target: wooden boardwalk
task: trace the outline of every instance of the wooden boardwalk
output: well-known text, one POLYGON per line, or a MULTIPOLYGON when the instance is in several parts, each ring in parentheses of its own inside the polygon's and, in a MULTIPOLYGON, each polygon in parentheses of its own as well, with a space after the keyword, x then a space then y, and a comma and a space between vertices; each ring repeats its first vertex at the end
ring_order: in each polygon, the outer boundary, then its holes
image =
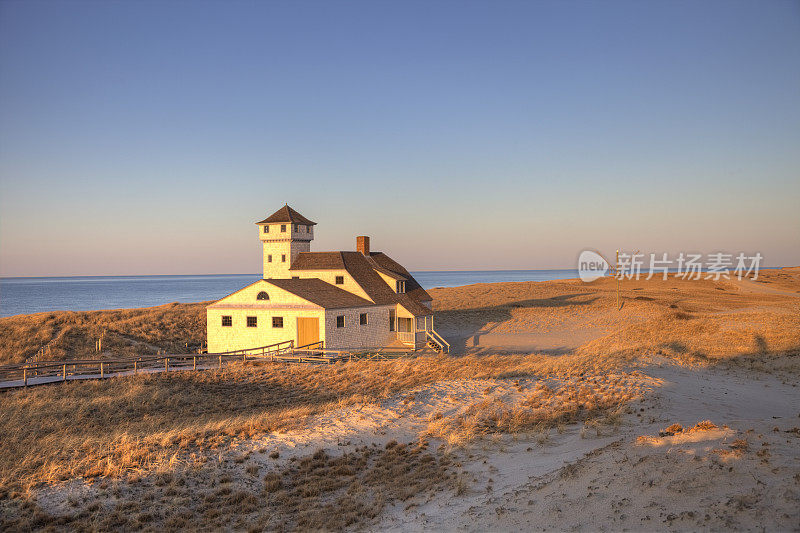
POLYGON ((293 341, 285 341, 280 343, 249 349, 218 353, 186 354, 169 354, 128 358, 111 358, 80 360, 46 361, 0 366, 0 390, 86 379, 101 379, 118 376, 175 371, 193 371, 219 369, 234 363, 259 362, 326 364, 358 360, 385 360, 408 356, 415 353, 411 350, 386 349, 359 352, 323 349, 322 342, 296 348, 293 341))

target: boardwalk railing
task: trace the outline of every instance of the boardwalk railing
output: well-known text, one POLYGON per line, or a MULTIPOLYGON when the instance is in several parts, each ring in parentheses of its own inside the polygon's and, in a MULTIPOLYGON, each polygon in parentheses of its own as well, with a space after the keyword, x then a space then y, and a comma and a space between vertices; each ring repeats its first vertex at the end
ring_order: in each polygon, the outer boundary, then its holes
POLYGON ((81 360, 50 361, 0 366, 0 383, 19 382, 13 384, 25 386, 32 383, 37 384, 88 378, 104 378, 111 375, 132 374, 143 372, 155 372, 175 370, 192 370, 214 368, 222 368, 223 364, 238 361, 259 360, 277 360, 293 350, 294 341, 285 341, 257 348, 217 353, 195 354, 175 354, 129 358, 112 358, 81 360))
POLYGON ((322 341, 299 348, 294 348, 294 341, 285 341, 275 344, 249 349, 234 350, 221 353, 189 354, 175 354, 129 358, 113 358, 82 360, 48 361, 0 366, 0 389, 83 379, 100 379, 113 376, 185 370, 220 369, 225 365, 235 362, 262 361, 300 363, 333 363, 342 361, 371 360, 383 360, 409 356, 414 350, 392 349, 382 349, 359 351, 349 351, 324 349, 322 341))

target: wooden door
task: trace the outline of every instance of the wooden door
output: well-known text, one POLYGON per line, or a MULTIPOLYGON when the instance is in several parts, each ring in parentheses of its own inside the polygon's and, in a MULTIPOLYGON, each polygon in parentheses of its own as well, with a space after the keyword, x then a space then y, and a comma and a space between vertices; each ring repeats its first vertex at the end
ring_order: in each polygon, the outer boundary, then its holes
POLYGON ((320 341, 319 334, 319 318, 307 318, 297 317, 297 347, 304 346, 320 341))

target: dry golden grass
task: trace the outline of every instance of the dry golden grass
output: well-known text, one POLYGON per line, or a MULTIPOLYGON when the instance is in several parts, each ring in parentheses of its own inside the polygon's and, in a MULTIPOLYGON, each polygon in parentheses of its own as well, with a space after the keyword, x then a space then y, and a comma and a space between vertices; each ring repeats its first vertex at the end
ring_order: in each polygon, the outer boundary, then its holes
MULTIPOLYGON (((201 527, 335 529, 362 524, 382 508, 382 502, 405 498, 403 487, 437 474, 427 468, 446 468, 439 458, 429 459, 426 451, 403 446, 407 461, 398 461, 391 450, 369 450, 343 458, 316 457, 273 472, 253 464, 244 455, 235 463, 241 478, 263 482, 257 491, 239 487, 207 464, 211 449, 227 454, 238 441, 304 424, 309 416, 342 406, 375 401, 430 383, 447 380, 540 378, 545 385, 522 391, 517 403, 477 402, 450 416, 433 417, 427 433, 457 443, 487 434, 545 430, 581 420, 590 425, 615 423, 627 403, 641 394, 643 385, 630 367, 642 355, 660 354, 677 360, 715 364, 721 361, 743 361, 755 368, 800 353, 800 299, 783 294, 747 293, 732 282, 670 280, 622 282, 622 311, 617 311, 615 281, 496 284, 434 290, 437 329, 467 335, 480 331, 540 333, 586 327, 598 331, 596 338, 563 355, 489 355, 443 356, 382 362, 364 361, 326 366, 234 365, 224 370, 143 375, 89 382, 74 382, 2 393, 0 404, 0 493, 1 529, 26 529, 49 526, 77 529, 181 529, 201 527), (121 482, 133 496, 109 499, 104 503, 76 502, 74 511, 58 518, 45 514, 26 498, 34 486, 86 477, 111 486, 121 482), (308 503, 277 513, 272 503, 277 494, 308 503), (416 473, 406 480, 387 464, 404 465, 416 473), (315 480, 319 492, 302 496, 307 480, 315 480)), ((55 359, 92 357, 96 336, 107 329, 105 345, 115 356, 163 349, 175 353, 198 347, 205 336, 204 304, 171 305, 148 309, 78 313, 49 313, 0 319, 0 355, 4 363, 19 362, 53 339, 55 359)), ((762 272, 763 284, 792 292, 800 288, 800 272, 762 272)), ((435 486, 419 485, 419 491, 439 490, 435 486)))
POLYGON ((38 483, 83 477, 120 476, 130 472, 154 470, 189 456, 195 450, 223 446, 236 439, 244 439, 303 423, 308 416, 343 405, 373 401, 432 382, 454 379, 483 379, 555 374, 568 377, 586 373, 594 374, 623 365, 623 359, 510 355, 489 357, 473 356, 454 358, 442 356, 380 362, 364 361, 328 366, 284 365, 280 364, 236 365, 222 371, 185 372, 143 375, 88 382, 76 382, 4 393, 0 413, 0 434, 4 436, 4 451, 0 458, 0 484, 5 491, 18 492, 38 483))
POLYGON ((211 464, 189 471, 181 469, 113 484, 102 483, 98 494, 103 500, 87 495, 72 498, 68 512, 49 514, 31 500, 17 499, 0 503, 4 512, 0 518, 0 529, 26 531, 52 527, 73 530, 124 530, 139 529, 159 531, 210 530, 340 530, 371 524, 387 504, 430 495, 434 492, 454 488, 456 484, 448 458, 442 454, 426 452, 426 443, 406 444, 391 442, 384 449, 365 447, 334 457, 322 450, 295 460, 248 483, 241 483, 242 474, 226 465, 211 464))
POLYGON ((637 372, 612 373, 610 368, 608 373, 598 374, 583 372, 577 375, 556 370, 548 374, 546 381, 537 381, 535 386, 514 403, 493 399, 476 402, 460 412, 447 417, 435 416, 429 421, 426 435, 444 439, 451 444, 462 444, 480 437, 492 434, 530 432, 545 433, 552 428, 562 428, 566 424, 591 421, 594 425, 619 423, 621 412, 628 403, 643 396, 644 392, 652 387, 653 381, 637 372))
POLYGON ((0 364, 22 363, 27 358, 35 355, 40 348, 50 343, 51 347, 47 360, 84 359, 101 357, 95 351, 95 343, 104 331, 103 351, 115 355, 151 354, 163 349, 170 353, 190 353, 196 351, 206 339, 206 327, 205 306, 208 302, 193 304, 181 304, 175 303, 149 308, 102 311, 40 313, 0 318, 0 364))
POLYGON ((790 295, 800 292, 800 270, 764 270, 756 281, 745 287, 732 280, 685 280, 677 278, 642 280, 623 280, 620 285, 622 309, 617 309, 616 280, 603 279, 587 284, 576 280, 533 283, 478 284, 454 289, 433 289, 437 328, 450 332, 457 343, 477 333, 506 333, 538 335, 559 332, 568 337, 573 332, 588 329, 595 333, 594 339, 578 344, 571 352, 587 355, 622 353, 630 355, 660 354, 682 360, 697 359, 718 360, 747 359, 764 361, 765 356, 800 355, 800 297, 790 295), (785 294, 751 292, 753 285, 779 289, 785 294))

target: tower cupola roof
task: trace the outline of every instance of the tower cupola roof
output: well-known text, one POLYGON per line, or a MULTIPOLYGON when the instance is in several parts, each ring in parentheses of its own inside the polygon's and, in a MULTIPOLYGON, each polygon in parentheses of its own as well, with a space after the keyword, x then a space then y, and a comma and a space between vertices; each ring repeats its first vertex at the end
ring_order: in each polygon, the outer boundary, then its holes
POLYGON ((316 223, 306 218, 286 204, 277 211, 265 219, 255 224, 259 225, 277 223, 293 223, 307 225, 316 225, 316 223))

